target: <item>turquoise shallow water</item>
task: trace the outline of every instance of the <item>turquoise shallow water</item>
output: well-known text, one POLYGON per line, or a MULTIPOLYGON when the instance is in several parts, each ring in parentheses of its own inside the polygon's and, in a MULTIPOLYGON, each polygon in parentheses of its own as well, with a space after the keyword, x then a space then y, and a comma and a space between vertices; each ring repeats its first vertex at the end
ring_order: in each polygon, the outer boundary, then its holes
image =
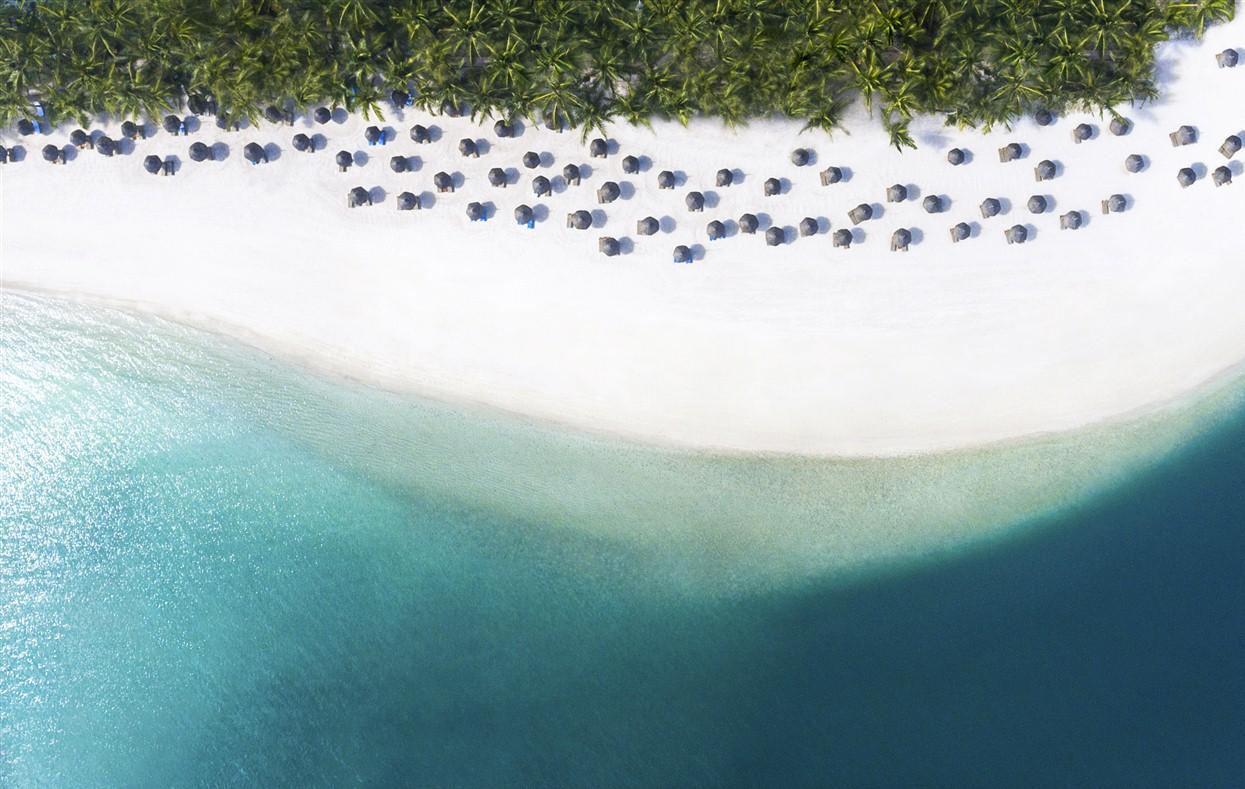
POLYGON ((1233 785, 1245 771, 1245 485, 1245 434, 1238 385, 1160 416, 1070 436, 936 458, 849 462, 709 457, 651 450, 314 379, 208 336, 122 313, 6 294, 0 325, 0 485, 0 784, 21 786, 404 785, 743 786, 772 785, 1233 785))

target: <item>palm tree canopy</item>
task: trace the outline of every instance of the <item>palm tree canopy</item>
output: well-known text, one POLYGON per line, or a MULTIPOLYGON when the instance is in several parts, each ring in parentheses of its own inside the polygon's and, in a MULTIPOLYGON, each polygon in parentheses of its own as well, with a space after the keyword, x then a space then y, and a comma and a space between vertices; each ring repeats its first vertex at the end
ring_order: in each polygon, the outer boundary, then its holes
POLYGON ((745 233, 753 233, 758 229, 759 223, 758 217, 751 213, 745 213, 740 216, 738 222, 741 231, 745 233))
POLYGON ((143 163, 144 170, 152 175, 160 172, 162 168, 162 161, 157 155, 149 155, 144 158, 143 163))

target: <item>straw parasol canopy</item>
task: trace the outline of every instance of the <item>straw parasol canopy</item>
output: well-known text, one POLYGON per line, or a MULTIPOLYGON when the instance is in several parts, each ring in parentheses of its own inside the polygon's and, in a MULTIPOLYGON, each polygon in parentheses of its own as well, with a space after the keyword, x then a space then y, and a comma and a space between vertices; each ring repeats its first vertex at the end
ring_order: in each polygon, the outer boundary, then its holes
POLYGON ((86 131, 81 129, 78 129, 71 132, 69 139, 71 144, 80 149, 91 144, 90 138, 86 131))
POLYGON ((650 236, 656 234, 660 227, 658 220, 650 215, 637 221, 637 234, 646 236, 650 236))
POLYGON ((1055 118, 1052 112, 1046 109, 1039 109, 1035 114, 1035 120, 1039 126, 1049 126, 1054 122, 1055 118))
POLYGON ((458 150, 463 157, 479 157, 478 148, 474 140, 467 138, 461 138, 458 144, 458 150))
POLYGON ((763 192, 765 196, 775 196, 781 193, 782 189, 781 180, 772 177, 765 180, 763 186, 763 192))
POLYGON ((903 184, 895 184, 886 189, 886 197, 888 202, 901 202, 906 200, 908 196, 908 190, 903 184))
POLYGON ((236 131, 240 129, 240 124, 226 113, 219 113, 215 119, 215 124, 217 128, 227 131, 236 131))
POLYGON ((1226 166, 1221 165, 1214 170, 1212 175, 1213 181, 1216 186, 1229 185, 1232 181, 1232 171, 1226 166))
POLYGON ((143 161, 143 169, 150 174, 158 174, 162 168, 162 160, 157 155, 147 155, 143 161))
POLYGON ((202 142, 194 142, 189 147, 189 158, 195 162, 200 162, 212 159, 213 155, 211 150, 207 145, 202 142))
POLYGON ((283 121, 284 117, 280 109, 274 105, 270 105, 264 109, 263 115, 265 120, 271 123, 279 123, 283 121))
POLYGON ((1068 211, 1060 217, 1060 225, 1061 229, 1070 229, 1075 230, 1080 228, 1083 223, 1083 217, 1079 211, 1068 211))
POLYGON ((673 189, 675 186, 676 180, 672 171, 664 170, 659 172, 657 177, 658 189, 673 189))
POLYGON ((454 191, 453 179, 451 175, 443 170, 434 175, 434 186, 440 191, 454 191))
POLYGON ((163 122, 163 127, 166 132, 176 135, 177 134, 182 123, 182 121, 178 116, 170 114, 164 117, 163 122))
POLYGON ((383 140, 383 133, 379 127, 374 125, 366 128, 364 133, 365 139, 369 144, 374 144, 383 140))
POLYGON ((892 251, 906 251, 912 240, 912 234, 907 228, 899 228, 892 234, 891 243, 891 247, 892 251))
POLYGON ((500 138, 508 138, 512 136, 514 131, 512 126, 503 120, 497 120, 493 126, 494 135, 500 138))
POLYGON ((785 230, 776 226, 770 226, 765 233, 765 241, 768 246, 777 246, 782 244, 785 240, 785 230))
POLYGON ((749 234, 755 233, 759 225, 759 221, 756 215, 749 213, 744 213, 739 217, 738 222, 739 228, 742 233, 749 234))
POLYGON ((833 246, 840 248, 850 248, 853 240, 851 231, 844 228, 840 228, 833 233, 833 246))
POLYGON ((335 161, 339 168, 343 171, 350 167, 353 163, 353 157, 351 153, 342 149, 335 156, 335 161))
POLYGON ((1129 133, 1132 128, 1132 121, 1123 117, 1114 117, 1109 124, 1109 130, 1113 136, 1123 136, 1129 133))
POLYGON ((396 155, 398 156, 392 156, 389 162, 390 169, 395 173, 404 173, 408 171, 409 165, 407 158, 404 156, 396 155))
POLYGON ((1197 176, 1194 170, 1188 167, 1179 169, 1177 176, 1177 180, 1181 187, 1186 188, 1191 185, 1197 180, 1197 176))
POLYGON ((567 215, 567 223, 568 227, 579 230, 585 230, 590 228, 592 224, 592 217, 590 212, 581 209, 567 215))
POLYGON ((959 222, 950 229, 950 235, 954 243, 969 238, 971 234, 971 226, 964 222, 959 222))
POLYGON ((725 237, 726 233, 725 225, 720 220, 713 220, 706 224, 707 235, 710 240, 717 240, 725 237))
POLYGON ((527 225, 534 221, 534 213, 532 208, 525 204, 520 204, 513 210, 513 215, 517 223, 521 225, 527 225))
POLYGON ((871 205, 862 203, 849 211, 848 215, 853 224, 859 224, 872 218, 873 212, 871 205))
POLYGON ((483 219, 485 216, 485 210, 482 204, 478 202, 471 202, 466 207, 465 212, 470 221, 477 221, 483 219))
POLYGON ((602 138, 594 138, 589 145, 589 152, 591 157, 596 158, 607 158, 608 154, 608 145, 606 140, 602 138))
POLYGON ((581 177, 580 168, 574 164, 568 164, 563 167, 562 174, 568 184, 579 184, 581 177))
POLYGON ((257 164, 262 161, 267 162, 267 157, 265 151, 258 143, 250 142, 244 148, 244 155, 245 159, 253 164, 257 164))
POLYGON ((820 173, 820 181, 823 186, 839 183, 843 177, 842 169, 838 167, 832 166, 827 168, 820 173))
POLYGON ((620 254, 620 244, 616 238, 606 236, 600 238, 598 244, 598 249, 603 255, 611 257, 620 254))
POLYGON ((998 215, 1001 210, 1001 202, 995 198, 987 198, 980 204, 980 210, 983 218, 989 218, 998 215))
POLYGON ((622 169, 625 174, 633 174, 638 173, 640 164, 638 158, 632 155, 628 155, 622 159, 622 169))
POLYGON ((1231 158, 1242 149, 1242 141, 1240 137, 1236 135, 1229 135, 1220 147, 1219 152, 1226 158, 1231 158))
POLYGON ((715 184, 719 187, 728 187, 732 185, 734 179, 732 171, 726 168, 722 168, 717 171, 715 178, 715 184))
POLYGON ((1028 238, 1028 231, 1024 226, 1017 224, 1004 231, 1006 240, 1008 244, 1017 244, 1024 243, 1028 238))
POLYGON ((411 192, 405 191, 398 195, 396 199, 397 209, 403 211, 409 211, 420 207, 420 198, 411 192))
POLYGON ((123 136, 131 140, 135 140, 140 135, 140 128, 134 122, 126 120, 121 126, 121 132, 123 136))
POLYGON ((1093 137, 1094 129, 1090 124, 1082 123, 1076 126, 1073 131, 1073 140, 1078 143, 1089 140, 1093 137))
POLYGON ((490 169, 487 175, 487 179, 492 186, 499 187, 505 187, 507 183, 507 177, 505 171, 501 168, 495 167, 490 169))
POLYGON ((1123 194, 1113 194, 1107 200, 1103 201, 1104 213, 1116 213, 1123 212, 1127 207, 1127 200, 1123 194))
POLYGON ((316 123, 321 125, 326 124, 332 119, 332 112, 326 107, 321 106, 315 109, 313 113, 313 118, 316 123))
POLYGON ((399 109, 405 107, 410 98, 408 93, 400 89, 396 89, 391 92, 390 97, 391 102, 394 107, 399 109))
POLYGON ((532 185, 533 193, 538 197, 544 195, 552 194, 551 182, 544 176, 537 176, 532 181, 532 185))
POLYGON ((615 182, 611 181, 605 181, 597 191, 598 202, 603 204, 615 201, 621 194, 619 185, 615 182))
POLYGON ((791 152, 790 159, 795 166, 800 167, 807 165, 811 158, 811 151, 808 149, 802 148, 798 148, 791 152))
POLYGON ((440 110, 441 114, 452 118, 456 118, 462 116, 462 109, 457 102, 447 100, 442 103, 440 110))
POLYGON ((95 150, 102 155, 106 157, 111 157, 116 151, 116 144, 109 136, 101 136, 95 143, 95 150))
POLYGON ((692 253, 689 247, 682 245, 677 245, 673 251, 673 259, 675 263, 690 263, 692 260, 692 253))
POLYGON ((35 131, 35 125, 29 120, 24 118, 17 121, 16 127, 20 135, 27 136, 33 134, 35 131))
POLYGON ((1033 195, 1028 198, 1027 205, 1028 210, 1034 214, 1039 214, 1044 213, 1047 209, 1048 203, 1045 197, 1040 195, 1033 195))
POLYGON ((800 235, 805 237, 815 235, 819 230, 819 223, 815 218, 809 217, 804 217, 799 224, 799 231, 800 235))
POLYGON ((1229 48, 1222 51, 1216 55, 1217 64, 1221 68, 1233 68, 1238 64, 1239 60, 1238 52, 1234 49, 1229 48))
POLYGON ((314 147, 310 138, 306 134, 298 133, 293 136, 291 143, 293 147, 296 151, 303 152, 310 152, 314 151, 314 147))
POLYGON ((1005 163, 1019 159, 1023 154, 1023 148, 1019 143, 1011 142, 999 149, 999 155, 1000 161, 1005 163))
POLYGON ((1186 125, 1182 125, 1168 136, 1174 146, 1182 146, 1192 144, 1197 141, 1197 133, 1194 127, 1186 125))
POLYGON ((539 154, 533 151, 527 151, 522 158, 522 162, 525 168, 529 169, 533 169, 540 166, 541 162, 539 154))
POLYGON ((925 211, 932 214, 943 212, 943 203, 941 198, 936 195, 929 195, 924 198, 922 204, 925 211))
POLYGON ((1146 161, 1144 157, 1138 154, 1131 154, 1125 158, 1124 166, 1127 171, 1131 173, 1137 173, 1142 171, 1146 165, 1146 161))
POLYGON ((1055 164, 1050 160, 1043 160, 1037 164, 1034 170, 1035 176, 1035 180, 1039 181, 1043 181, 1055 178, 1057 169, 1055 164))
POLYGON ((187 107, 190 112, 198 117, 208 113, 208 106, 203 97, 196 95, 190 95, 187 99, 187 107))
POLYGON ((360 186, 356 186, 349 191, 349 202, 352 207, 356 207, 366 204, 371 205, 372 202, 368 190, 360 186))
POLYGON ((61 149, 52 144, 46 144, 42 150, 42 156, 44 160, 50 163, 62 163, 64 154, 61 149))
POLYGON ((409 131, 409 136, 412 142, 419 144, 424 144, 431 141, 430 133, 426 127, 420 124, 414 124, 409 131))
POLYGON ((947 152, 947 161, 953 165, 960 165, 966 160, 965 152, 959 148, 954 148, 947 152))
POLYGON ((689 211, 698 212, 703 210, 704 204, 704 197, 702 193, 698 191, 690 191, 685 198, 685 203, 689 211))

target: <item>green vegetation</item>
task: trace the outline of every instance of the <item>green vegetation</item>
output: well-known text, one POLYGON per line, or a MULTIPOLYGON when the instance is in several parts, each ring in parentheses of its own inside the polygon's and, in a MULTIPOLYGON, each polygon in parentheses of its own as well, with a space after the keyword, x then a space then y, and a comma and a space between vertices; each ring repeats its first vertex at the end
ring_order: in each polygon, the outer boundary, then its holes
POLYGON ((896 146, 912 145, 906 126, 915 113, 943 112, 951 124, 987 126, 1005 122, 1037 107, 1101 109, 1127 100, 1154 98, 1154 45, 1172 35, 1201 34, 1207 25, 1232 17, 1235 0, 382 0, 24 0, 0 2, 0 122, 28 114, 31 95, 41 97, 52 120, 107 113, 156 115, 190 97, 214 97, 222 111, 254 118, 269 104, 290 101, 301 107, 330 103, 374 112, 394 88, 409 89, 420 106, 436 110, 446 102, 467 104, 479 116, 555 118, 589 130, 614 117, 641 124, 654 117, 720 116, 731 124, 774 113, 805 119, 810 127, 833 129, 844 106, 859 96, 880 115, 896 146))

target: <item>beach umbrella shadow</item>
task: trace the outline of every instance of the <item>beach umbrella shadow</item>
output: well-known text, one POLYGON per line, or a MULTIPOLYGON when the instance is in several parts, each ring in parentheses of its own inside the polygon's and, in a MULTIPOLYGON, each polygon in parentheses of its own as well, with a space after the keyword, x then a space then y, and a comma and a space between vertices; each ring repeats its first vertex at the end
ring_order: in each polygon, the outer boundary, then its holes
POLYGON ((418 197, 420 208, 425 210, 433 207, 436 203, 436 197, 434 193, 427 191, 425 191, 420 193, 418 197))
POLYGON ((671 216, 663 216, 659 221, 659 225, 662 232, 667 234, 671 233, 676 229, 677 225, 676 221, 671 216))
POLYGON ((600 209, 595 209, 591 211, 593 221, 592 226, 599 229, 604 227, 607 223, 608 219, 606 212, 600 209))
POLYGON ((540 223, 547 221, 549 214, 549 210, 547 206, 543 204, 538 204, 533 207, 533 218, 535 222, 540 223))
POLYGON ((319 151, 324 149, 327 145, 327 139, 324 134, 316 133, 311 136, 310 139, 313 151, 319 151))
POLYGON ((279 146, 274 143, 269 143, 263 146, 266 158, 269 163, 274 162, 280 159, 282 150, 279 146))
POLYGON ((369 196, 373 204, 379 204, 383 202, 387 195, 386 191, 381 187, 377 186, 369 190, 369 196))
POLYGON ((619 194, 621 199, 626 200, 630 200, 635 194, 635 187, 630 181, 619 182, 619 194))
POLYGON ((332 110, 331 115, 332 120, 337 124, 345 124, 349 118, 348 112, 343 108, 338 107, 332 110))
POLYGON ((357 150, 353 155, 354 165, 362 167, 368 163, 370 157, 367 153, 361 150, 357 150))
POLYGON ((212 145, 211 148, 213 160, 218 161, 223 161, 228 159, 230 155, 230 148, 227 144, 218 142, 212 145))

